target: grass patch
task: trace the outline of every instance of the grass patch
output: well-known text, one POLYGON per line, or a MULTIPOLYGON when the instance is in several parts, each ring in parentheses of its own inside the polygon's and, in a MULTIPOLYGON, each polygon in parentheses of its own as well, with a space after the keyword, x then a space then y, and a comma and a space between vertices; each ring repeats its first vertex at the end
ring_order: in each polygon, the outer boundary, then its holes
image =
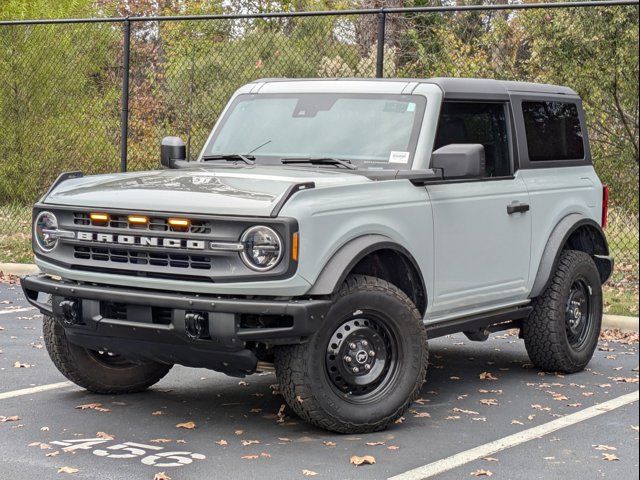
POLYGON ((31 247, 31 238, 30 234, 19 233, 11 235, 0 235, 0 263, 33 263, 33 255, 31 247))

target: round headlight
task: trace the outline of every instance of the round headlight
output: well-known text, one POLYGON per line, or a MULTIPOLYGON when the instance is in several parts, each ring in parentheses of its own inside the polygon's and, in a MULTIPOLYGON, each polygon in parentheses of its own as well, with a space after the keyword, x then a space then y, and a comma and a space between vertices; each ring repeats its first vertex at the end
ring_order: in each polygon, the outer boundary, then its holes
POLYGON ((241 254, 242 259, 247 266, 254 270, 261 271, 266 271, 275 267, 279 262, 284 254, 283 249, 282 242, 278 234, 271 228, 264 226, 254 226, 245 231, 241 238, 241 243, 245 246, 241 254))
POLYGON ((43 210, 36 218, 34 225, 34 236, 39 247, 45 252, 49 252, 57 246, 58 240, 57 236, 55 234, 58 228, 58 221, 54 214, 43 210))

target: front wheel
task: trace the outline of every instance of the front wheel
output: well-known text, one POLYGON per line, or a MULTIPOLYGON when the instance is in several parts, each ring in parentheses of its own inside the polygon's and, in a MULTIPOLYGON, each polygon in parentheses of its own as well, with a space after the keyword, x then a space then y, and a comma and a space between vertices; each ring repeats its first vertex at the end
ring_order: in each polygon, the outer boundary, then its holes
POLYGON ((290 407, 302 418, 315 426, 340 433, 364 433, 382 430, 401 416, 418 394, 426 375, 428 356, 426 332, 419 312, 409 298, 395 286, 381 279, 360 275, 353 275, 348 278, 335 300, 320 330, 304 344, 282 347, 276 350, 275 365, 281 391, 290 407))
POLYGON ((566 250, 561 253, 557 268, 547 288, 543 294, 532 301, 533 311, 523 325, 522 332, 528 354, 533 363, 542 370, 554 372, 573 373, 583 370, 591 359, 596 348, 601 327, 603 309, 602 290, 599 272, 592 258, 582 251, 566 250))
POLYGON ((64 329, 53 317, 45 316, 43 327, 43 338, 50 357, 57 368, 64 376, 76 384, 94 393, 105 394, 119 394, 140 392, 155 384, 167 374, 172 366, 158 363, 135 364, 117 355, 89 350, 71 343, 67 339, 64 329))

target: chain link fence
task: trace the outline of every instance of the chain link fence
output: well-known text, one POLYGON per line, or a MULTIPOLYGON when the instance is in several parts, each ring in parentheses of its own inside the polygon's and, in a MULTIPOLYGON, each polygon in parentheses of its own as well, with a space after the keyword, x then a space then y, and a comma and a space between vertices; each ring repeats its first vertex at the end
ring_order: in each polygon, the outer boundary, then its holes
POLYGON ((195 158, 228 98, 238 86, 260 77, 408 77, 461 76, 521 80, 569 85, 584 98, 596 168, 603 181, 611 187, 611 210, 608 236, 619 267, 615 283, 638 287, 638 4, 578 2, 571 5, 553 4, 542 7, 532 4, 404 9, 397 8, 354 11, 193 17, 106 19, 66 22, 0 22, 0 261, 29 261, 30 207, 62 171, 82 170, 85 174, 159 168, 159 140, 166 135, 178 135, 188 140, 188 157, 195 158))

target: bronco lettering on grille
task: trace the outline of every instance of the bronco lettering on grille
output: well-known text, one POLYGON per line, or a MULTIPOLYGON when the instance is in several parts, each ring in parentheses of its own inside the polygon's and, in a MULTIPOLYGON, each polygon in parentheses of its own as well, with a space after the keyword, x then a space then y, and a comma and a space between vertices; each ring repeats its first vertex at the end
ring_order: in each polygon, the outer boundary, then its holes
POLYGON ((205 250, 205 240, 196 240, 169 238, 152 237, 133 235, 120 235, 100 233, 86 232, 78 231, 77 236, 78 240, 102 243, 107 243, 125 245, 130 245, 173 248, 183 248, 197 250, 205 250))

